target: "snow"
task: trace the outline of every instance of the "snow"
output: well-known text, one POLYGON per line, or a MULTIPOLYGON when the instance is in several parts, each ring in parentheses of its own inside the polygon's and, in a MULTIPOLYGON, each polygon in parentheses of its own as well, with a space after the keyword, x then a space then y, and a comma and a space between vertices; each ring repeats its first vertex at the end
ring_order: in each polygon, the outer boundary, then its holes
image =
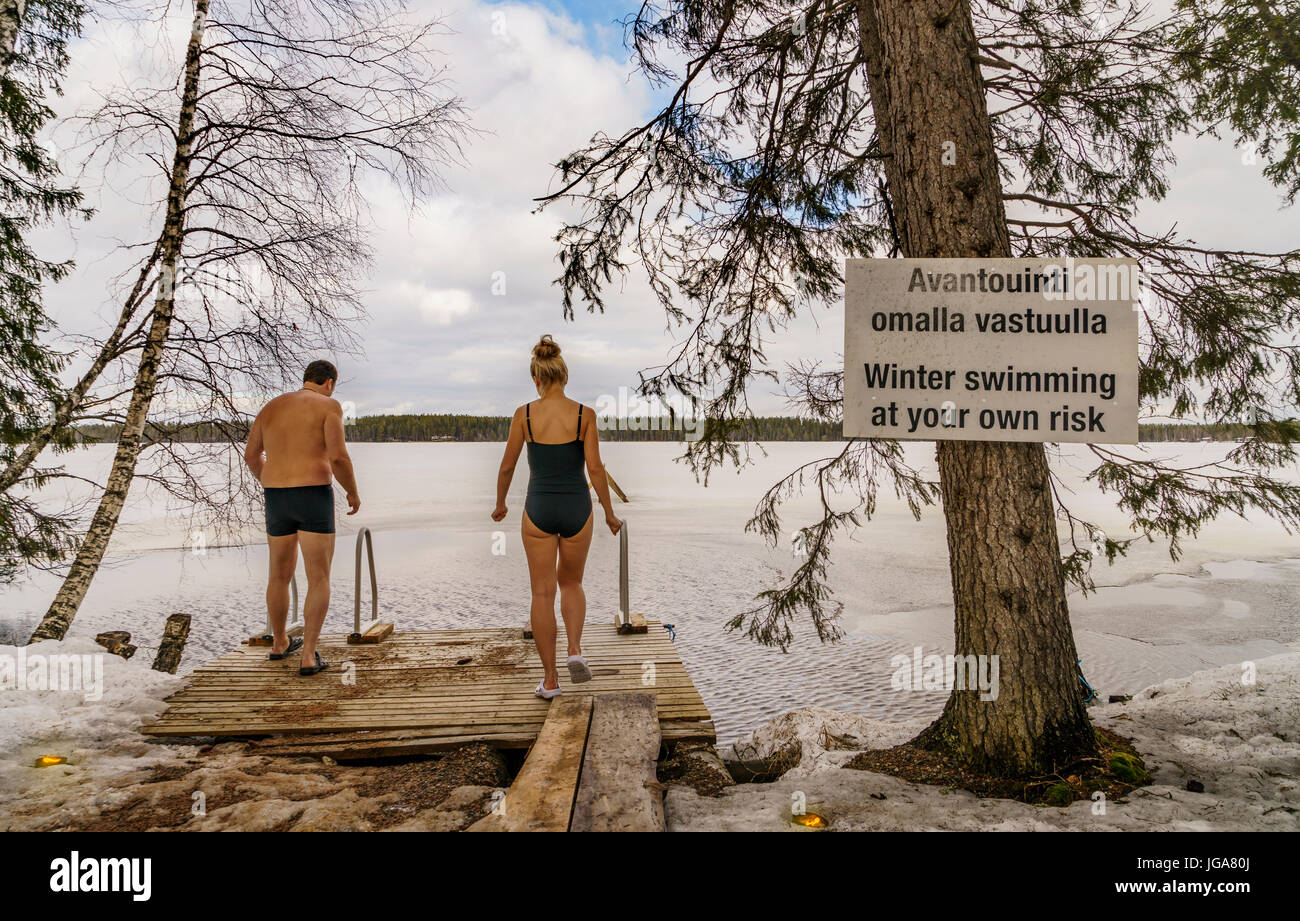
POLYGON ((141 659, 124 660, 88 639, 69 639, 59 642, 47 641, 28 647, 0 646, 0 828, 6 827, 5 814, 9 806, 20 800, 39 801, 57 809, 65 799, 76 799, 111 778, 143 776, 156 764, 174 760, 179 752, 149 742, 137 730, 142 721, 163 711, 163 699, 178 688, 180 678, 153 670, 141 659), (28 675, 66 656, 90 657, 96 668, 86 674, 93 678, 75 689, 20 687, 15 672, 23 664, 28 675), (47 754, 67 758, 65 765, 35 768, 35 761, 47 754))
POLYGON ((890 776, 841 768, 853 752, 824 748, 828 736, 858 735, 867 748, 887 747, 911 737, 925 722, 889 723, 826 710, 805 709, 789 713, 759 728, 737 747, 763 756, 798 738, 803 747, 803 761, 775 783, 738 785, 715 797, 702 797, 682 787, 670 787, 665 806, 670 831, 731 830, 808 831, 789 821, 796 803, 827 818, 837 830, 1300 830, 1300 651, 1248 663, 1206 670, 1145 689, 1130 702, 1093 708, 1094 723, 1131 738, 1156 783, 1107 804, 1079 801, 1066 808, 1036 806, 910 783, 890 776), (1193 794, 1186 789, 1189 779, 1201 782, 1205 791, 1193 794))
MULTIPOLYGON (((775 783, 737 785, 718 797, 701 797, 682 787, 670 787, 665 805, 670 830, 802 830, 790 824, 791 804, 800 800, 831 819, 833 829, 1106 830, 1300 830, 1300 650, 1253 662, 1253 685, 1248 664, 1213 668, 1146 688, 1127 703, 1093 708, 1094 722, 1131 738, 1157 781, 1096 813, 1092 802, 1077 802, 1067 808, 1037 807, 914 784, 891 777, 841 767, 857 749, 888 747, 912 738, 926 720, 886 721, 821 708, 799 708, 763 725, 739 744, 746 754, 762 756, 798 738, 804 753, 800 764, 775 783), (1189 779, 1204 784, 1203 794, 1186 791, 1189 779)), ((159 713, 180 679, 154 671, 140 658, 127 662, 82 639, 26 647, 0 646, 0 669, 24 656, 102 655, 102 697, 84 691, 0 690, 0 830, 75 828, 113 815, 122 804, 144 798, 165 810, 190 810, 195 791, 205 793, 208 811, 185 826, 196 829, 366 829, 377 809, 402 808, 387 796, 361 796, 330 767, 305 759, 275 759, 248 753, 241 743, 226 743, 204 752, 194 746, 152 743, 138 732, 139 723, 159 713), (48 753, 69 758, 66 765, 37 769, 35 760, 48 753)), ((415 814, 397 829, 460 828, 491 788, 462 787, 443 805, 415 814)), ((383 772, 382 766, 351 770, 383 772)))

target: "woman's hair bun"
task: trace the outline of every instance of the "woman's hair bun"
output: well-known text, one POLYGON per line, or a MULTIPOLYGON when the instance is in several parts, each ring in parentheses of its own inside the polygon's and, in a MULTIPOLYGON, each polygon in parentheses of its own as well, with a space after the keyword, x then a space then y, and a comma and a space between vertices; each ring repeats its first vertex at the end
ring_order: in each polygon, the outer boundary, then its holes
POLYGON ((559 346, 550 335, 543 335, 540 340, 533 348, 533 354, 535 358, 543 361, 556 358, 561 354, 561 350, 559 346))

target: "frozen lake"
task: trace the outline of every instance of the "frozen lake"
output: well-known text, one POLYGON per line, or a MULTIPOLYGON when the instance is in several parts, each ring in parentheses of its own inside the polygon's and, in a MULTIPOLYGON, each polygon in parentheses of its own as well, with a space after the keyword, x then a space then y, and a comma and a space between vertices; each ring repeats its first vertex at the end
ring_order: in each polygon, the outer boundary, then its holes
MULTIPOLYGON (((761 493, 788 470, 839 449, 835 444, 775 443, 747 469, 717 471, 706 490, 676 458, 680 445, 616 443, 601 446, 608 468, 633 501, 615 506, 630 526, 632 609, 676 626, 678 649, 715 718, 722 743, 788 709, 815 705, 893 719, 938 713, 944 694, 891 691, 889 657, 919 645, 941 654, 952 651, 950 587, 942 513, 935 507, 918 523, 885 486, 876 519, 836 548, 831 578, 843 611, 844 641, 824 647, 802 622, 789 654, 756 646, 722 625, 796 564, 786 542, 775 550, 742 529, 761 493)), ((517 533, 528 471, 521 460, 505 524, 490 521, 500 444, 437 444, 352 445, 363 501, 361 514, 340 520, 333 602, 325 630, 341 633, 351 625, 353 535, 360 524, 374 530, 382 616, 402 629, 522 625, 528 612, 527 572, 517 533), (504 554, 493 554, 497 531, 505 532, 504 554)), ((1127 558, 1098 573, 1099 593, 1071 596, 1072 619, 1086 675, 1103 694, 1126 693, 1204 668, 1283 652, 1300 639, 1300 543, 1273 523, 1223 519, 1189 542, 1177 563, 1162 545, 1135 544, 1127 558)), ((151 655, 168 612, 187 611, 194 617, 184 670, 226 651, 264 623, 263 588, 266 554, 260 533, 248 533, 232 547, 189 550, 186 519, 137 481, 109 554, 73 627, 73 635, 130 629, 143 655, 151 655)), ((590 623, 611 623, 617 608, 617 541, 600 525, 586 573, 590 623)), ((1123 517, 1106 498, 1081 483, 1087 457, 1084 446, 1064 446, 1053 465, 1075 491, 1072 504, 1117 537, 1128 534, 1123 517)), ((0 611, 10 630, 31 630, 45 609, 57 583, 42 576, 0 592, 0 611)), ((1224 456, 1229 444, 1143 445, 1160 456, 1199 463, 1224 456)), ((70 470, 101 479, 110 463, 112 446, 97 446, 66 457, 70 470)), ((814 503, 796 499, 786 508, 786 533, 810 521, 814 503)), ((933 468, 933 445, 915 443, 907 450, 933 468)))

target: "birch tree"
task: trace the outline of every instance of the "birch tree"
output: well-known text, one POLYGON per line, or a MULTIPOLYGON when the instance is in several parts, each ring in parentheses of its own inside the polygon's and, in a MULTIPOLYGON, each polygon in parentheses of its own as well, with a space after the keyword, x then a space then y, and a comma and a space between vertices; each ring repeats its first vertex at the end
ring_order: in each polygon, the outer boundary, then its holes
MULTIPOLYGON (((170 148, 161 231, 146 252, 109 343, 121 333, 106 367, 134 357, 134 376, 125 392, 86 393, 68 413, 69 422, 90 411, 122 428, 99 504, 71 567, 32 640, 63 637, 103 559, 145 448, 155 447, 153 479, 180 497, 209 500, 213 492, 251 511, 251 485, 231 449, 248 411, 247 401, 299 374, 304 353, 355 349, 356 326, 364 314, 359 291, 369 261, 363 181, 391 181, 415 204, 437 188, 440 167, 456 159, 465 127, 460 101, 443 90, 442 70, 434 64, 432 41, 440 34, 436 23, 412 21, 396 3, 310 0, 270 3, 198 2, 187 42, 178 106, 168 89, 136 89, 108 101, 87 124, 105 158, 170 148), (217 424, 232 440, 200 455, 224 473, 224 482, 210 483, 189 468, 197 455, 174 444, 167 435, 196 423, 217 424)), ((103 347, 91 369, 111 350, 103 347)))

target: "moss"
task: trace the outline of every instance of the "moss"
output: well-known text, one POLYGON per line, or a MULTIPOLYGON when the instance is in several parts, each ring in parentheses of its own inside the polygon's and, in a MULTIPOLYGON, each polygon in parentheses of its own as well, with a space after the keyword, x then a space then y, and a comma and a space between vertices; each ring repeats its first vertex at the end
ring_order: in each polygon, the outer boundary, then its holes
POLYGON ((1057 783, 1047 788, 1044 795, 1044 801, 1047 805, 1056 806, 1067 806, 1073 801, 1074 797, 1073 791, 1069 785, 1064 783, 1057 783))
POLYGON ((1138 785, 1147 784, 1151 779, 1140 758, 1134 755, 1122 752, 1116 752, 1111 755, 1108 764, 1109 768, 1117 778, 1127 783, 1138 785))

